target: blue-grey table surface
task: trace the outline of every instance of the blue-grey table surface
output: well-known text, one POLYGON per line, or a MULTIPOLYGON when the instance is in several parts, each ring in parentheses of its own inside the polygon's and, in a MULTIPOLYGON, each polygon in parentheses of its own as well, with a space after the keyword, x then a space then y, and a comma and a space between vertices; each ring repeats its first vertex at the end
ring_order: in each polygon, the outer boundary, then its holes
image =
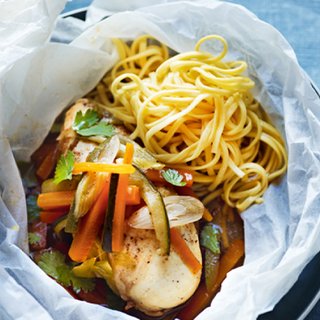
MULTIPOLYGON (((304 69, 318 88, 320 87, 320 0, 228 0, 231 2, 239 4, 244 6, 255 14, 261 19, 271 24, 281 32, 294 49, 301 67, 304 69)), ((93 0, 69 0, 64 11, 65 12, 88 6, 93 0)), ((320 320, 320 302, 318 302, 306 319, 309 320, 320 320)))

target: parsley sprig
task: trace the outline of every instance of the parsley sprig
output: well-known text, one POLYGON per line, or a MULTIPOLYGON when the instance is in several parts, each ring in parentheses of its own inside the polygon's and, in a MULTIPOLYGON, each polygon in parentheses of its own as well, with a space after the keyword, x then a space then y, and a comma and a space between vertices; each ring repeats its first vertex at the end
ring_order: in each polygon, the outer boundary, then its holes
POLYGON ((60 159, 59 159, 55 170, 54 179, 54 183, 57 184, 65 180, 71 180, 72 178, 72 172, 75 160, 74 155, 70 150, 69 150, 65 156, 61 155, 60 159))
POLYGON ((114 127, 110 124, 108 124, 100 120, 99 114, 93 109, 89 109, 83 114, 82 111, 78 111, 75 118, 72 128, 81 136, 100 136, 111 137, 114 133, 114 127))
POLYGON ((175 186, 185 186, 187 182, 183 181, 183 177, 177 170, 171 169, 166 169, 168 170, 164 170, 161 172, 162 176, 166 181, 175 186))
POLYGON ((86 292, 92 291, 95 287, 95 283, 93 279, 88 279, 80 278, 74 275, 72 271, 73 266, 65 262, 65 256, 61 253, 57 251, 52 250, 43 253, 40 258, 38 262, 39 267, 50 276, 55 279, 59 283, 65 287, 73 287, 74 292, 78 293, 82 290, 86 292))

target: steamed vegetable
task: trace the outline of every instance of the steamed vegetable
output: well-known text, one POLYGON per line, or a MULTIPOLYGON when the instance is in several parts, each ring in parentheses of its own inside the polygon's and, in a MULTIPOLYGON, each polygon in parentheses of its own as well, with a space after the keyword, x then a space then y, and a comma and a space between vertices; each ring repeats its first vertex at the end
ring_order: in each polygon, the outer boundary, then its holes
POLYGON ((196 258, 185 241, 180 232, 178 228, 171 228, 170 231, 171 241, 173 248, 180 257, 181 259, 187 266, 193 274, 196 274, 201 270, 202 266, 198 259, 196 258))
POLYGON ((127 143, 129 143, 133 144, 134 148, 133 164, 140 168, 141 169, 145 170, 146 169, 154 169, 158 170, 163 169, 164 165, 158 162, 151 154, 147 149, 142 147, 137 143, 131 139, 123 135, 119 134, 119 138, 121 143, 120 152, 120 156, 122 156, 125 152, 125 147, 127 143))
MULTIPOLYGON (((39 194, 38 198, 34 197, 29 200, 30 203, 32 202, 32 208, 30 204, 29 207, 30 217, 35 216, 32 219, 39 217, 39 213, 41 209, 46 210, 44 211, 51 210, 57 210, 55 209, 70 207, 75 195, 75 191, 61 191, 57 192, 51 192, 43 193, 39 194), (37 203, 33 204, 35 200, 37 203)), ((132 185, 128 185, 126 192, 126 203, 129 205, 136 205, 140 203, 140 191, 138 186, 132 185)))
POLYGON ((67 214, 67 210, 54 210, 52 211, 41 211, 40 214, 40 220, 45 223, 51 224, 52 223, 61 217, 66 215, 67 214))
POLYGON ((73 213, 76 219, 78 219, 86 214, 92 206, 101 191, 102 184, 103 184, 106 178, 106 173, 101 173, 89 172, 83 176, 76 190, 74 201, 74 209, 73 213))
POLYGON ((72 178, 72 172, 74 164, 74 155, 69 149, 67 153, 65 156, 63 154, 58 161, 55 171, 54 179, 54 183, 58 184, 62 181, 67 180, 71 180, 72 178))
POLYGON ((85 172, 99 172, 114 173, 132 174, 135 170, 133 166, 128 164, 113 164, 99 163, 87 162, 83 162, 81 163, 75 163, 74 166, 72 173, 77 174, 85 172))
MULTIPOLYGON (((125 224, 126 193, 126 191, 128 188, 129 179, 129 175, 123 174, 119 176, 115 201, 115 205, 113 218, 112 233, 112 252, 118 252, 122 250, 123 244, 125 224)), ((124 155, 123 163, 127 164, 131 164, 132 162, 134 150, 132 143, 127 143, 126 147, 126 151, 124 155)))
POLYGON ((69 256, 73 261, 82 262, 86 260, 90 251, 90 250, 94 243, 100 230, 102 224, 103 224, 106 207, 108 203, 109 193, 110 176, 109 175, 102 187, 102 190, 96 201, 90 211, 82 218, 80 222, 77 230, 74 236, 71 246, 69 250, 69 256))
POLYGON ((43 193, 39 194, 37 201, 37 205, 44 210, 48 210, 53 209, 69 207, 74 198, 75 192, 76 191, 61 191, 59 192, 53 192, 43 193))
MULTIPOLYGON (((180 196, 175 195, 169 196, 163 198, 167 213, 170 227, 175 227, 194 222, 200 220, 203 215, 204 207, 201 201, 195 198, 188 196, 180 196)), ((154 227, 148 207, 144 206, 137 211, 129 218, 128 223, 131 227, 141 229, 154 229, 154 227)))
POLYGON ((108 252, 112 252, 112 230, 115 207, 115 203, 117 190, 118 187, 119 175, 113 174, 112 173, 111 177, 108 201, 106 208, 105 216, 104 220, 102 238, 102 247, 104 251, 108 252))
POLYGON ((207 289, 211 290, 215 283, 218 275, 220 262, 220 253, 221 255, 220 246, 220 234, 221 232, 218 226, 213 224, 207 224, 202 228, 200 236, 200 241, 201 245, 205 248, 205 266, 204 270, 205 276, 205 281, 207 289))
POLYGON ((78 135, 85 136, 98 136, 111 137, 114 133, 114 127, 110 124, 100 121, 100 116, 95 110, 91 109, 87 109, 84 114, 82 111, 78 111, 74 120, 72 127, 72 129, 76 131, 78 135))
POLYGON ((136 171, 130 177, 131 181, 135 184, 139 186, 141 191, 141 196, 147 205, 150 211, 153 224, 156 236, 160 244, 160 250, 162 254, 168 255, 170 251, 170 243, 169 222, 165 205, 162 196, 152 183, 148 179, 142 171, 136 166, 136 171))
POLYGON ((50 149, 48 153, 44 159, 41 163, 36 172, 36 175, 42 180, 44 180, 48 178, 53 170, 55 166, 57 159, 59 156, 59 151, 57 145, 54 146, 54 147, 50 149))
POLYGON ((76 190, 79 180, 75 178, 71 179, 73 180, 65 180, 59 183, 58 184, 54 183, 54 179, 48 179, 44 181, 43 182, 41 186, 41 193, 53 192, 64 191, 69 191, 76 190))
POLYGON ((67 288, 71 286, 74 292, 79 293, 81 289, 86 292, 92 291, 95 287, 95 283, 93 279, 83 279, 76 276, 72 271, 73 266, 65 262, 65 256, 61 253, 57 251, 52 250, 43 253, 37 263, 40 268, 62 285, 67 288))
MULTIPOLYGON (((107 178, 109 179, 109 173, 93 172, 88 172, 83 175, 79 184, 76 191, 75 197, 69 212, 68 216, 68 220, 66 228, 66 232, 72 232, 72 233, 76 231, 77 223, 80 217, 84 216, 93 205, 98 196, 101 191, 102 185, 107 178)), ((120 142, 117 136, 113 136, 115 137, 105 139, 102 143, 91 151, 87 157, 88 161, 99 161, 106 164, 113 163, 117 155, 119 148, 120 142)))
POLYGON ((220 261, 220 265, 218 275, 215 283, 210 290, 207 290, 206 286, 203 282, 199 287, 182 311, 178 313, 177 318, 185 320, 192 320, 197 315, 206 307, 207 307, 219 289, 222 282, 225 278, 228 272, 232 270, 238 263, 244 255, 244 244, 243 240, 235 239, 231 243, 227 251, 223 255, 220 261))

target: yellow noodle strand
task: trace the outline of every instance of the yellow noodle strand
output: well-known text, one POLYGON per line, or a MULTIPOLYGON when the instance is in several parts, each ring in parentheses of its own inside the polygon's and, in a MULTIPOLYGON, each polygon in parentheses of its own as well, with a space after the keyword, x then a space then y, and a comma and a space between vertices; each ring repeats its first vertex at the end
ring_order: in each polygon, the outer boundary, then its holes
POLYGON ((272 125, 260 105, 249 92, 255 84, 250 78, 244 75, 248 65, 243 61, 223 61, 228 52, 228 44, 223 37, 215 35, 205 36, 197 42, 193 51, 178 54, 170 58, 168 48, 146 34, 134 40, 130 45, 120 40, 113 40, 119 52, 119 61, 90 95, 103 104, 105 109, 123 122, 131 132, 131 138, 140 138, 146 147, 160 161, 174 168, 188 169, 194 172, 194 190, 208 203, 220 195, 230 207, 235 207, 241 212, 254 203, 261 203, 263 194, 267 188, 269 183, 284 173, 287 166, 287 155, 281 135, 272 125), (204 50, 204 44, 218 46, 222 48, 215 56, 204 50), (109 101, 110 93, 114 98, 109 101))

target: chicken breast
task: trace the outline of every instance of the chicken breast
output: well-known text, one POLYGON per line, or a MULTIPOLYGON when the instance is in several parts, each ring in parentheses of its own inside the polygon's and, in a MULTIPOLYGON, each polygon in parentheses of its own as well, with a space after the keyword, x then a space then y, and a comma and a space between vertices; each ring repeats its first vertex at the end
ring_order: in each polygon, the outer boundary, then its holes
MULTIPOLYGON (((199 284, 201 276, 201 270, 196 274, 192 273, 172 248, 169 256, 163 256, 159 255, 158 244, 153 230, 134 229, 129 227, 125 236, 123 253, 130 255, 131 260, 135 262, 135 266, 133 269, 131 264, 117 263, 113 261, 114 282, 122 298, 128 302, 130 306, 134 306, 145 313, 152 316, 157 316, 161 315, 167 310, 175 307, 183 303, 190 298, 195 291, 199 284)), ((197 231, 193 223, 179 227, 181 233, 194 255, 200 262, 202 261, 197 231)))

